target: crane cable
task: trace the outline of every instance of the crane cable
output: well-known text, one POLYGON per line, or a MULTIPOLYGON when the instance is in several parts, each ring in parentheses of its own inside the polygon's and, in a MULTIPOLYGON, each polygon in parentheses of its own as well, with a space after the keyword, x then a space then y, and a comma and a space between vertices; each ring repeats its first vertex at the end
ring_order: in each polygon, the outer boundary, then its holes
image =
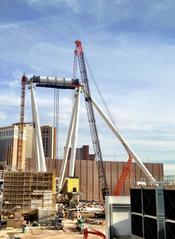
POLYGON ((98 93, 100 97, 106 111, 110 119, 116 128, 116 124, 112 115, 108 106, 107 105, 107 104, 101 92, 97 82, 90 67, 90 65, 86 56, 85 57, 86 64, 91 78, 92 79, 98 93))
MULTIPOLYGON (((126 179, 128 176, 129 173, 129 180, 131 180, 132 170, 131 163, 132 165, 132 158, 130 154, 129 153, 129 158, 128 160, 125 164, 122 172, 118 181, 116 185, 115 194, 116 195, 120 195, 122 189, 124 184, 125 184, 126 179)), ((93 74, 89 64, 86 56, 85 55, 85 59, 88 70, 95 86, 103 104, 109 117, 111 121, 117 129, 116 124, 109 109, 105 100, 102 94, 95 78, 93 74)))
POLYGON ((54 146, 55 148, 54 147, 55 151, 54 154, 55 154, 54 156, 57 160, 58 158, 58 144, 59 128, 59 102, 60 101, 59 98, 60 98, 59 95, 59 89, 54 89, 54 124, 53 122, 54 126, 54 132, 56 133, 55 137, 55 141, 56 141, 54 146))

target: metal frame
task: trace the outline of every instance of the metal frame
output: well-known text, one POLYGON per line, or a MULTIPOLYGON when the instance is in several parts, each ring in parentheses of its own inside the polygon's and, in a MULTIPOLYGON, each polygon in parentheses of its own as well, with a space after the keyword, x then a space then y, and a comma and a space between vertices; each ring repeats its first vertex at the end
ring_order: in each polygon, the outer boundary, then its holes
POLYGON ((46 166, 45 158, 44 154, 43 145, 41 134, 41 130, 39 118, 38 110, 36 102, 36 99, 34 91, 34 87, 32 82, 30 82, 31 97, 32 107, 32 111, 34 126, 34 131, 35 147, 35 151, 37 159, 37 161, 38 171, 45 172, 47 171, 46 166))
POLYGON ((69 176, 74 176, 75 161, 76 151, 77 138, 78 130, 79 111, 80 103, 80 91, 78 87, 75 97, 74 104, 72 112, 72 114, 69 127, 66 143, 65 151, 64 153, 64 157, 61 168, 60 172, 60 176, 59 180, 58 189, 59 193, 61 190, 63 185, 63 181, 65 174, 66 166, 68 158, 70 146, 72 144, 71 158, 70 161, 69 172, 69 176))
MULTIPOLYGON (((39 119, 35 96, 33 87, 33 83, 36 83, 36 86, 46 87, 50 87, 50 86, 58 88, 66 87, 76 89, 75 98, 70 124, 67 137, 64 158, 61 168, 60 175, 59 185, 58 187, 60 192, 62 186, 66 168, 70 146, 72 146, 71 156, 70 163, 69 172, 69 176, 74 176, 76 149, 78 130, 79 111, 80 103, 80 86, 84 93, 87 109, 93 144, 97 159, 97 165, 99 168, 100 175, 99 177, 103 196, 108 195, 109 191, 107 185, 101 151, 96 127, 94 111, 92 106, 94 106, 97 111, 101 116, 108 126, 119 140, 125 149, 128 155, 133 158, 144 173, 148 178, 151 183, 156 183, 155 179, 144 165, 141 160, 135 153, 121 134, 111 121, 96 102, 91 96, 87 79, 87 75, 81 71, 82 79, 84 76, 85 85, 80 84, 78 80, 68 78, 48 77, 34 76, 27 82, 30 83, 32 104, 33 119, 35 123, 35 137, 36 153, 38 165, 38 170, 46 171, 46 167, 43 148, 42 143, 39 119)), ((79 59, 80 63, 85 67, 84 59, 83 57, 79 59)))
MULTIPOLYGON (((93 147, 97 164, 99 180, 103 198, 103 200, 105 200, 105 196, 109 195, 109 190, 106 177, 102 154, 98 133, 94 111, 91 101, 87 95, 87 94, 83 94, 85 99, 87 112, 89 124, 91 135, 93 147)), ((87 73, 86 67, 83 50, 82 46, 81 41, 77 40, 76 42, 75 40, 76 47, 75 52, 75 56, 77 56, 79 64, 81 79, 84 85, 84 87, 89 96, 90 96, 90 90, 87 73)))

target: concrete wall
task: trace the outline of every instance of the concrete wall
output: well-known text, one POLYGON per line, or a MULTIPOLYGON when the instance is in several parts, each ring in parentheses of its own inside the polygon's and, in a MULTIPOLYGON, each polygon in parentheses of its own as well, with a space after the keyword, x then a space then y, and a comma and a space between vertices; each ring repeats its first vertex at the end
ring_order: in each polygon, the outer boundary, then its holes
POLYGON ((106 231, 107 239, 118 238, 118 236, 130 236, 131 234, 131 227, 130 208, 130 197, 128 196, 108 196, 105 198, 106 218, 106 222, 107 226, 106 227, 106 231))
MULTIPOLYGON (((82 192, 81 199, 84 200, 93 200, 102 201, 102 197, 100 188, 99 183, 96 161, 92 160, 76 160, 75 167, 75 176, 80 177, 80 191, 82 192)), ((117 181, 121 174, 123 168, 124 162, 110 162, 104 161, 108 185, 110 190, 110 195, 113 195, 114 190, 116 186, 117 181)), ((121 195, 130 195, 130 181, 136 177, 139 180, 140 177, 145 177, 141 171, 135 163, 133 163, 130 178, 127 179, 123 188, 121 195)), ((62 160, 56 160, 50 159, 46 160, 47 166, 49 172, 54 172, 56 176, 59 176, 62 160)), ((163 174, 163 164, 145 163, 146 166, 155 177, 161 177, 163 174)), ((35 170, 36 163, 32 160, 27 160, 26 170, 35 170)), ((69 160, 66 170, 66 177, 68 174, 69 160)))

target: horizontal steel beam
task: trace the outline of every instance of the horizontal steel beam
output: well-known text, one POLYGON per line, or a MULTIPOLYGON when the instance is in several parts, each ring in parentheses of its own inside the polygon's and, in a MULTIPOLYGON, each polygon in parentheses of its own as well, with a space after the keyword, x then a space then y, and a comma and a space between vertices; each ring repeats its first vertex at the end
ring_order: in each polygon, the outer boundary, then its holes
POLYGON ((81 85, 78 79, 66 78, 53 77, 45 76, 34 76, 28 80, 28 83, 33 82, 31 83, 36 83, 36 86, 39 87, 55 88, 64 89, 72 89, 72 90, 80 86, 81 85))

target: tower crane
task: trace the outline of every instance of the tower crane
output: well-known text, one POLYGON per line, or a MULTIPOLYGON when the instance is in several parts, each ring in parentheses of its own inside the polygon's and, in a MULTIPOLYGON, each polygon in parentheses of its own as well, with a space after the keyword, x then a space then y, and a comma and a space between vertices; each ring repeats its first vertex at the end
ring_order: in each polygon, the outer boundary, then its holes
POLYGON ((109 189, 107 183, 103 160, 102 158, 102 154, 100 146, 96 124, 94 112, 93 107, 94 107, 104 120, 107 124, 108 126, 116 136, 119 140, 125 149, 129 157, 128 161, 123 170, 119 180, 117 183, 115 191, 115 195, 120 195, 121 190, 126 179, 131 166, 132 160, 133 159, 135 160, 137 164, 148 178, 151 182, 155 183, 156 180, 154 178, 144 165, 140 159, 132 149, 117 129, 115 125, 107 116, 103 111, 97 104, 91 96, 89 85, 86 68, 84 55, 81 41, 77 40, 75 41, 76 47, 75 52, 75 56, 77 56, 79 65, 80 73, 82 82, 84 86, 83 88, 86 105, 91 134, 95 156, 97 161, 97 165, 100 183, 101 188, 103 197, 103 199, 107 196, 109 195, 109 189))
POLYGON ((23 155, 24 149, 24 131, 24 118, 25 100, 25 94, 27 78, 24 74, 21 79, 21 94, 20 111, 20 119, 19 126, 18 135, 17 158, 17 170, 21 171, 25 169, 25 156, 23 155))
POLYGON ((95 156, 97 163, 98 172, 101 190, 102 192, 103 199, 104 199, 106 198, 104 197, 109 195, 109 189, 107 183, 104 165, 102 155, 98 133, 96 123, 95 116, 90 96, 90 91, 87 73, 84 56, 82 45, 81 41, 77 40, 76 39, 75 44, 76 44, 75 55, 78 59, 79 67, 82 83, 84 84, 85 92, 87 92, 87 95, 86 93, 84 94, 86 105, 90 129, 92 140, 95 156))
POLYGON ((114 195, 119 196, 120 196, 122 189, 126 179, 127 179, 128 175, 130 171, 132 162, 132 158, 130 154, 129 156, 129 158, 127 162, 127 163, 124 164, 123 169, 118 181, 117 182, 114 193, 114 195))

